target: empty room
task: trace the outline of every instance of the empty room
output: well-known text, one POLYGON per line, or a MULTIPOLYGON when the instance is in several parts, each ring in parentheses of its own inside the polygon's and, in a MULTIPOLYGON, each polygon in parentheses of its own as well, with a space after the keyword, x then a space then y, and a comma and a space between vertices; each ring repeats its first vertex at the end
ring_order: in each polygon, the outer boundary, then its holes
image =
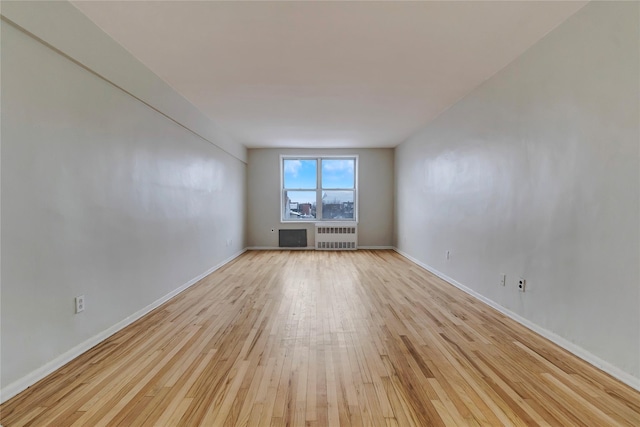
POLYGON ((0 426, 640 426, 640 1, 4 1, 0 3, 0 426))

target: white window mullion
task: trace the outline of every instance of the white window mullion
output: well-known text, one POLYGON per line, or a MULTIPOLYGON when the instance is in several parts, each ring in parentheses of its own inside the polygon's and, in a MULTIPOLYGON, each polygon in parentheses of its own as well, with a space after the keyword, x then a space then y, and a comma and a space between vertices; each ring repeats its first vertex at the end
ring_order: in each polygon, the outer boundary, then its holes
POLYGON ((317 171, 317 178, 316 199, 316 220, 323 220, 322 211, 322 158, 317 159, 318 164, 317 171))

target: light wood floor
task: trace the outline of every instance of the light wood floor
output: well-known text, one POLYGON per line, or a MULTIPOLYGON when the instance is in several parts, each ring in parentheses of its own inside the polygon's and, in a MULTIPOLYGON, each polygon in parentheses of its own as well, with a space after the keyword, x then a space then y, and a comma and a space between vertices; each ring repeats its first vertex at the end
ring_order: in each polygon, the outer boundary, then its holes
POLYGON ((0 422, 5 426, 180 426, 293 426, 369 425, 379 426, 576 425, 593 426, 640 425, 640 394, 585 363, 390 251, 326 252, 305 251, 299 252, 249 252, 1 406, 0 422))

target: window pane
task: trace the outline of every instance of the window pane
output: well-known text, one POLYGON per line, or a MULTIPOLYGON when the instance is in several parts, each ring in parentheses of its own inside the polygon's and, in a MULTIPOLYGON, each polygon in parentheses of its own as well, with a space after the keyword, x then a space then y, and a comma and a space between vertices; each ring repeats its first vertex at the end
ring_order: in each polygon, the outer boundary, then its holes
POLYGON ((283 210, 284 214, 283 219, 288 220, 312 220, 316 218, 316 191, 286 191, 285 189, 283 198, 284 204, 284 208, 283 210))
POLYGON ((353 189, 355 182, 355 159, 322 159, 322 188, 337 189, 353 189))
POLYGON ((354 191, 328 191, 323 192, 322 203, 322 215, 323 219, 354 219, 354 191))
POLYGON ((317 188, 317 159, 284 159, 283 170, 284 184, 284 188, 297 189, 313 189, 317 188))

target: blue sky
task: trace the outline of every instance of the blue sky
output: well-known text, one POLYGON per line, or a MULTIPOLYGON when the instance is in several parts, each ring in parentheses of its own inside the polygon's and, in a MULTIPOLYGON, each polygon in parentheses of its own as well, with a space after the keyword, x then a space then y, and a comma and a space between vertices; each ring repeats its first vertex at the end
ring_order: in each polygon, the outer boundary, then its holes
MULTIPOLYGON (((314 159, 284 159, 284 182, 285 188, 306 189, 316 189, 316 179, 317 161, 314 159)), ((322 188, 350 189, 354 187, 354 159, 324 159, 322 162, 322 188)))
POLYGON ((316 166, 317 160, 312 160, 284 159, 284 184, 285 188, 306 189, 316 189, 316 166))
MULTIPOLYGON (((311 191, 288 191, 288 196, 292 202, 316 204, 316 198, 317 160, 313 159, 284 159, 284 182, 285 188, 300 189, 308 189, 311 191)), ((353 189, 355 176, 354 172, 355 168, 354 159, 324 159, 322 162, 322 188, 329 189, 353 189)), ((332 191, 325 194, 333 201, 353 201, 353 191, 332 191)))

